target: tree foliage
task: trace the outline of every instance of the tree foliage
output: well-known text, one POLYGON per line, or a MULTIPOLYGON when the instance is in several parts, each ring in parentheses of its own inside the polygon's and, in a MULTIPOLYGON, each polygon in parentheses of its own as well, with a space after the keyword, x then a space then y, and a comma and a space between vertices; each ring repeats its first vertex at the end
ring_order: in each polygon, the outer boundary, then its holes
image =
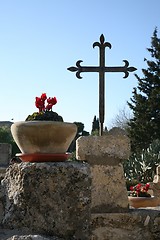
POLYGON ((112 126, 110 127, 117 127, 122 129, 126 131, 127 131, 128 127, 128 124, 131 118, 131 114, 130 113, 126 108, 125 106, 124 108, 119 110, 118 114, 116 115, 112 121, 112 126))
POLYGON ((20 151, 12 136, 10 129, 11 128, 5 127, 0 127, 0 143, 6 143, 11 144, 12 148, 12 157, 16 155, 15 154, 20 152, 20 151))
POLYGON ((133 112, 133 116, 129 123, 129 134, 131 141, 132 150, 137 152, 143 149, 147 149, 150 143, 151 143, 156 139, 160 139, 160 40, 157 35, 157 28, 156 28, 151 39, 151 47, 147 49, 151 56, 151 60, 144 59, 147 64, 147 69, 142 69, 143 77, 141 78, 137 75, 135 75, 138 81, 138 87, 133 89, 133 95, 130 102, 127 103, 133 112))
POLYGON ((10 143, 12 140, 12 138, 10 130, 8 127, 1 127, 0 130, 0 143, 10 143))
POLYGON ((99 124, 99 118, 98 118, 95 116, 94 116, 92 124, 92 128, 91 133, 93 135, 98 135, 99 133, 99 127, 100 129, 99 124))
POLYGON ((68 150, 70 152, 74 152, 76 149, 76 140, 81 136, 88 136, 89 134, 89 132, 85 131, 84 128, 84 124, 81 122, 74 122, 75 125, 76 123, 77 129, 77 133, 68 150))

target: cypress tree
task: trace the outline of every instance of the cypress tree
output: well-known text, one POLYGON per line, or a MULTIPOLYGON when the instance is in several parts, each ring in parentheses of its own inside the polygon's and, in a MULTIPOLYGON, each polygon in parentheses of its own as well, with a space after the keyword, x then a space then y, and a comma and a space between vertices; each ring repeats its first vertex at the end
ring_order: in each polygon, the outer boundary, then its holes
POLYGON ((99 129, 99 118, 95 118, 97 117, 95 115, 92 123, 92 128, 91 132, 93 135, 96 131, 98 135, 99 129))
POLYGON ((144 59, 147 64, 147 69, 142 69, 143 77, 141 78, 137 75, 135 75, 138 81, 138 86, 133 89, 133 95, 128 104, 130 108, 133 112, 133 116, 129 123, 129 135, 131 139, 131 146, 133 151, 138 151, 147 148, 152 141, 156 139, 160 139, 160 40, 157 35, 157 28, 154 29, 153 35, 151 39, 151 47, 147 49, 151 56, 151 60, 144 59))

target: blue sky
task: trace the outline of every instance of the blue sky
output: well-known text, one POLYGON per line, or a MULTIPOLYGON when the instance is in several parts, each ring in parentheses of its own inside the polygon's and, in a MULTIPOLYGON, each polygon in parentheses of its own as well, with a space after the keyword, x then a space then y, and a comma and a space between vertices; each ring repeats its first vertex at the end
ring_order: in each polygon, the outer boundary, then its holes
MULTIPOLYGON (((87 131, 91 130, 94 115, 98 116, 99 112, 98 105, 98 91, 99 84, 97 73, 85 73, 81 74, 83 78, 80 80, 76 78, 75 74, 67 70, 68 67, 74 66, 77 60, 83 60, 82 65, 95 66, 99 65, 99 50, 96 46, 93 50, 92 45, 95 41, 99 41, 99 37, 103 33, 106 41, 112 43, 112 49, 106 48, 106 66, 122 66, 124 59, 128 60, 130 65, 137 68, 136 74, 142 76, 141 69, 147 67, 143 57, 149 57, 146 47, 150 47, 151 37, 156 26, 160 29, 160 20, 159 16, 160 0, 137 0, 133 1, 123 0, 114 0, 110 1, 106 0, 81 0, 81 1, 69 0, 0 0, 0 87, 1 91, 0 98, 1 106, 0 117, 0 121, 9 121, 13 118, 16 121, 23 121, 28 115, 37 110, 34 104, 36 96, 46 93, 48 97, 56 96, 58 101, 53 110, 62 115, 65 122, 72 122, 76 121, 83 122, 87 131)), ((132 94, 133 87, 137 86, 137 80, 132 72, 127 79, 123 79, 123 73, 106 73, 105 78, 105 121, 104 125, 109 128, 118 112, 125 107, 132 94)))

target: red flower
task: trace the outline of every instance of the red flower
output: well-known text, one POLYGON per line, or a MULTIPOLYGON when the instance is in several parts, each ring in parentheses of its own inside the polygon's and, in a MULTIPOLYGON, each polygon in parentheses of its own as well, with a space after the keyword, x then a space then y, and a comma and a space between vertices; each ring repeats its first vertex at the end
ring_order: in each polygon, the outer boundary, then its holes
POLYGON ((39 112, 47 110, 52 110, 52 106, 56 104, 57 102, 57 101, 56 97, 51 98, 50 96, 48 99, 47 98, 46 93, 42 93, 41 97, 36 97, 35 105, 39 110, 39 112), (48 104, 45 108, 45 103, 46 99, 48 104))
POLYGON ((56 104, 57 102, 57 101, 56 97, 51 98, 50 96, 47 100, 48 104, 52 104, 52 106, 56 104))
POLYGON ((143 190, 147 192, 149 189, 150 185, 151 184, 147 183, 146 184, 143 188, 143 190))
POLYGON ((142 185, 140 183, 136 185, 136 191, 138 195, 141 191, 141 189, 142 185))
POLYGON ((48 104, 45 109, 47 110, 51 110, 53 105, 52 104, 48 104))
POLYGON ((134 191, 134 187, 132 186, 130 186, 130 191, 134 191))
POLYGON ((37 97, 36 98, 35 104, 36 106, 39 110, 39 112, 43 110, 44 110, 45 107, 44 102, 41 98, 37 97))
POLYGON ((142 185, 140 183, 136 185, 136 189, 140 189, 142 185))
POLYGON ((131 190, 134 197, 136 194, 137 198, 139 196, 144 196, 144 194, 146 194, 150 195, 146 192, 149 190, 150 184, 148 183, 145 185, 144 185, 140 183, 135 186, 131 186, 130 188, 130 192, 131 190))
POLYGON ((42 93, 41 98, 44 102, 47 98, 46 93, 42 93))

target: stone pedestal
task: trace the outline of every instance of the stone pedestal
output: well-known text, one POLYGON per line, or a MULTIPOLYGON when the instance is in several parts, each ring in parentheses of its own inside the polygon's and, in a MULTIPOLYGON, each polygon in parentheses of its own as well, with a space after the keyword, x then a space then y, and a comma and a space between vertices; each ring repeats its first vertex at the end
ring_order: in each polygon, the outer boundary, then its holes
POLYGON ((0 143, 0 168, 3 167, 1 168, 5 167, 5 168, 9 166, 9 161, 10 163, 12 150, 11 144, 5 143, 0 143))
POLYGON ((5 177, 2 181, 2 185, 6 193, 5 206, 5 213, 2 222, 3 228, 16 229, 28 229, 29 234, 33 233, 49 235, 61 237, 65 239, 89 239, 90 209, 90 197, 91 193, 90 184, 91 186, 90 172, 88 164, 73 162, 61 162, 57 163, 27 163, 13 164, 7 169, 5 177))
POLYGON ((92 213, 120 212, 128 211, 128 197, 124 175, 123 169, 122 162, 129 157, 130 153, 130 143, 129 139, 122 130, 115 128, 110 131, 104 136, 94 136, 80 137, 77 141, 77 159, 88 162, 90 165, 92 182, 91 195, 91 209, 92 213))
POLYGON ((0 181, 4 178, 6 169, 9 165, 11 158, 12 151, 12 147, 11 144, 5 143, 0 143, 0 181))

